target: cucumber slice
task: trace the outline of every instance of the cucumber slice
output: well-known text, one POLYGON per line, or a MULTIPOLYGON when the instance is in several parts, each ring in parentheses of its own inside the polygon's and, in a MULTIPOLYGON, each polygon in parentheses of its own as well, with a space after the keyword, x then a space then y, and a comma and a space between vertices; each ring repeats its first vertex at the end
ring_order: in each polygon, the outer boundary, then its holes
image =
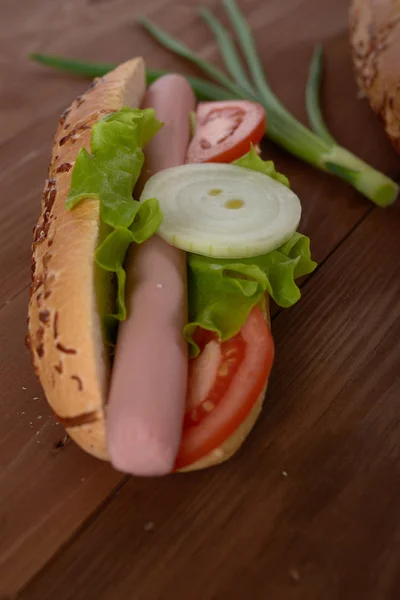
POLYGON ((189 252, 216 258, 242 258, 255 256, 267 253, 277 248, 289 239, 297 229, 301 215, 301 205, 299 199, 289 188, 264 174, 230 164, 201 163, 183 165, 163 170, 151 177, 145 185, 140 200, 143 201, 153 197, 157 198, 164 218, 157 233, 168 243, 189 252))

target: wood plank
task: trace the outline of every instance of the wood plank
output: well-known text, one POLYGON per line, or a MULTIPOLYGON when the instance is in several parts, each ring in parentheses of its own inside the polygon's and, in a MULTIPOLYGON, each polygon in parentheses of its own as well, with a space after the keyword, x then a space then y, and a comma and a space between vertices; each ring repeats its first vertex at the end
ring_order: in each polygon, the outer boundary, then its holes
MULTIPOLYGON (((132 29, 139 4, 125 0, 100 3, 75 0, 65 2, 61 5, 47 0, 38 0, 34 5, 28 0, 21 0, 16 11, 13 0, 5 0, 0 7, 0 20, 2 27, 0 34, 0 68, 1 80, 7 76, 7 85, 2 88, 0 94, 0 142, 5 142, 19 133, 23 134, 27 126, 49 115, 49 108, 55 107, 61 112, 87 85, 79 78, 60 76, 32 63, 27 56, 32 52, 39 52, 73 56, 107 62, 118 61, 132 57, 139 50, 151 56, 152 43, 143 32, 136 32, 136 39, 132 44, 132 29)), ((158 12, 169 11, 173 0, 151 0, 141 9, 141 13, 149 16, 158 12)), ((183 20, 177 19, 176 26, 186 26, 188 15, 182 14, 183 20)))
POLYGON ((2 310, 0 321, 0 377, 1 383, 0 460, 0 595, 13 592, 26 582, 76 530, 79 526, 103 501, 115 488, 123 478, 106 464, 88 457, 72 443, 63 448, 61 442, 65 436, 63 428, 55 422, 31 367, 29 354, 24 345, 27 293, 23 292, 2 310))
POLYGON ((277 359, 263 415, 245 447, 233 460, 217 469, 155 481, 131 479, 100 514, 21 595, 21 600, 82 599, 92 596, 102 600, 118 597, 145 600, 187 598, 194 600, 240 600, 244 598, 284 600, 391 599, 399 598, 400 522, 397 505, 400 491, 400 380, 399 376, 400 302, 400 237, 400 207, 386 211, 375 210, 306 285, 303 302, 275 319, 273 326, 277 347, 277 359))
MULTIPOLYGON (((0 357, 1 392, 0 455, 0 595, 16 593, 60 549, 118 485, 123 478, 108 467, 86 456, 71 444, 55 454, 52 446, 63 436, 53 421, 30 367, 28 354, 23 347, 27 294, 23 291, 29 283, 29 250, 32 228, 39 210, 39 201, 57 114, 86 84, 81 80, 45 71, 25 60, 26 53, 31 50, 68 54, 106 61, 122 60, 135 53, 145 53, 149 65, 193 72, 185 65, 161 50, 134 27, 134 18, 140 9, 209 57, 215 57, 215 45, 193 10, 198 3, 174 3, 170 0, 151 0, 144 4, 129 0, 91 3, 75 0, 56 6, 48 0, 37 0, 34 11, 30 0, 21 0, 16 11, 14 2, 7 0, 0 6, 0 80, 14 66, 7 86, 0 89, 0 150, 2 197, 0 227, 0 237, 2 241, 0 307, 0 347, 8 349, 0 357)), ((326 39, 328 52, 327 97, 328 113, 335 133, 362 156, 392 174, 397 174, 398 163, 368 107, 356 100, 347 45, 345 0, 332 5, 328 0, 272 0, 267 6, 260 0, 252 0, 244 5, 251 22, 258 32, 257 39, 272 81, 291 109, 303 118, 303 87, 312 47, 317 38, 326 39), (340 111, 331 99, 340 90, 340 111)), ((267 143, 264 150, 290 178, 304 205, 302 230, 312 235, 314 254, 319 261, 326 258, 370 209, 370 205, 344 184, 303 165, 267 143)), ((202 488, 203 481, 211 481, 218 496, 217 471, 212 474, 170 479, 174 492, 166 497, 165 508, 156 509, 155 502, 144 508, 149 493, 162 500, 165 482, 137 480, 136 485, 143 506, 128 526, 131 532, 138 530, 141 543, 144 524, 156 516, 159 523, 173 513, 176 497, 199 494, 198 510, 202 509, 201 499, 209 501, 202 488)))

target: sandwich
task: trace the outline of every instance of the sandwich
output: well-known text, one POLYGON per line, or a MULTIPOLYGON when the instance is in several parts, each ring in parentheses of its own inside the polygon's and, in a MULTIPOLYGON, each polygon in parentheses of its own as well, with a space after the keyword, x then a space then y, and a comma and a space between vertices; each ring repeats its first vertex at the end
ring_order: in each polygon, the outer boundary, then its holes
POLYGON ((274 347, 269 312, 270 299, 285 309, 301 298, 296 279, 315 270, 316 263, 311 259, 309 239, 297 231, 301 216, 301 204, 285 176, 277 172, 272 162, 261 159, 259 143, 265 132, 267 116, 259 104, 248 101, 203 102, 198 104, 186 79, 178 75, 165 75, 146 88, 144 59, 134 57, 99 79, 62 114, 53 143, 51 159, 32 247, 32 277, 27 340, 36 372, 52 410, 71 438, 85 451, 112 464, 118 470, 140 476, 155 476, 213 466, 230 458, 242 445, 260 414, 274 358, 274 347))

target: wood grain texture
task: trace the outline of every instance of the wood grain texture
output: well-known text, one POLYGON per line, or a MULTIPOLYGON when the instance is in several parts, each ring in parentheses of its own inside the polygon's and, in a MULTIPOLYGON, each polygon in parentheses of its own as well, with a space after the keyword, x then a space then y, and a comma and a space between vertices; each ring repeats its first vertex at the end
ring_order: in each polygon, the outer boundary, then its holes
POLYGON ((0 592, 11 592, 16 590, 47 562, 58 548, 116 487, 123 478, 106 464, 92 460, 71 443, 64 446, 65 432, 52 415, 31 368, 29 355, 24 345, 27 293, 23 292, 0 311, 0 346, 2 353, 0 360, 0 379, 2 383, 0 433, 0 592))
POLYGON ((191 600, 244 598, 281 600, 394 599, 399 597, 400 524, 397 513, 400 490, 400 380, 399 376, 400 298, 399 228, 400 208, 384 212, 375 210, 305 286, 302 304, 275 319, 273 325, 277 347, 277 360, 266 406, 254 433, 243 449, 232 461, 212 471, 158 481, 130 480, 102 513, 20 597, 24 600, 70 599, 70 582, 77 582, 73 598, 82 600, 91 594, 100 600, 123 598, 171 600, 190 596, 191 600), (154 529, 146 531, 146 521, 154 522, 154 529), (104 545, 95 547, 98 540, 108 540, 104 545))
MULTIPOLYGON (((58 113, 89 85, 81 79, 49 71, 29 62, 25 56, 32 50, 112 62, 143 53, 149 66, 195 73, 187 64, 162 51, 135 26, 135 16, 143 12, 206 56, 218 62, 215 43, 195 12, 199 2, 164 0, 65 0, 62 4, 44 0, 0 3, 0 81, 8 84, 0 87, 0 180, 3 192, 0 208, 0 351, 0 598, 26 588, 21 598, 106 598, 222 600, 226 598, 318 599, 399 598, 400 583, 396 578, 400 539, 396 507, 398 503, 399 327, 399 210, 377 211, 344 183, 310 168, 265 142, 264 151, 290 179, 304 206, 301 230, 311 236, 313 253, 323 267, 306 283, 304 299, 298 306, 277 316, 273 325, 278 354, 266 409, 255 431, 236 459, 213 471, 157 480, 127 480, 104 464, 85 455, 71 443, 59 450, 53 448, 64 435, 53 419, 30 367, 29 357, 23 345, 30 266, 30 245, 58 113)), ((314 43, 324 41, 327 59, 323 100, 329 125, 342 143, 395 178, 399 176, 400 164, 367 104, 356 99, 347 35, 347 0, 242 0, 273 86, 295 115, 304 120, 304 84, 314 43)), ((222 17, 220 2, 205 1, 222 17)))

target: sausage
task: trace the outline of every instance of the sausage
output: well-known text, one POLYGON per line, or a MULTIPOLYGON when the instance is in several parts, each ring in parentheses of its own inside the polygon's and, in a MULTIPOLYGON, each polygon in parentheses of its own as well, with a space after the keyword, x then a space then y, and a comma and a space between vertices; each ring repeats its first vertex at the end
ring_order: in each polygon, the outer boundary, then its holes
MULTIPOLYGON (((119 470, 141 476, 162 475, 172 471, 181 440, 187 383, 188 358, 187 349, 182 333, 187 317, 186 257, 184 252, 171 246, 156 235, 143 244, 131 247, 126 259, 128 319, 120 325, 112 374, 106 420, 106 431, 108 451, 113 466, 119 470)), ((176 75, 167 75, 150 86, 144 100, 144 107, 154 107, 158 119, 164 122, 164 127, 146 147, 146 158, 141 185, 155 172, 184 163, 190 135, 189 112, 195 108, 195 98, 189 85, 183 77, 176 75)))

